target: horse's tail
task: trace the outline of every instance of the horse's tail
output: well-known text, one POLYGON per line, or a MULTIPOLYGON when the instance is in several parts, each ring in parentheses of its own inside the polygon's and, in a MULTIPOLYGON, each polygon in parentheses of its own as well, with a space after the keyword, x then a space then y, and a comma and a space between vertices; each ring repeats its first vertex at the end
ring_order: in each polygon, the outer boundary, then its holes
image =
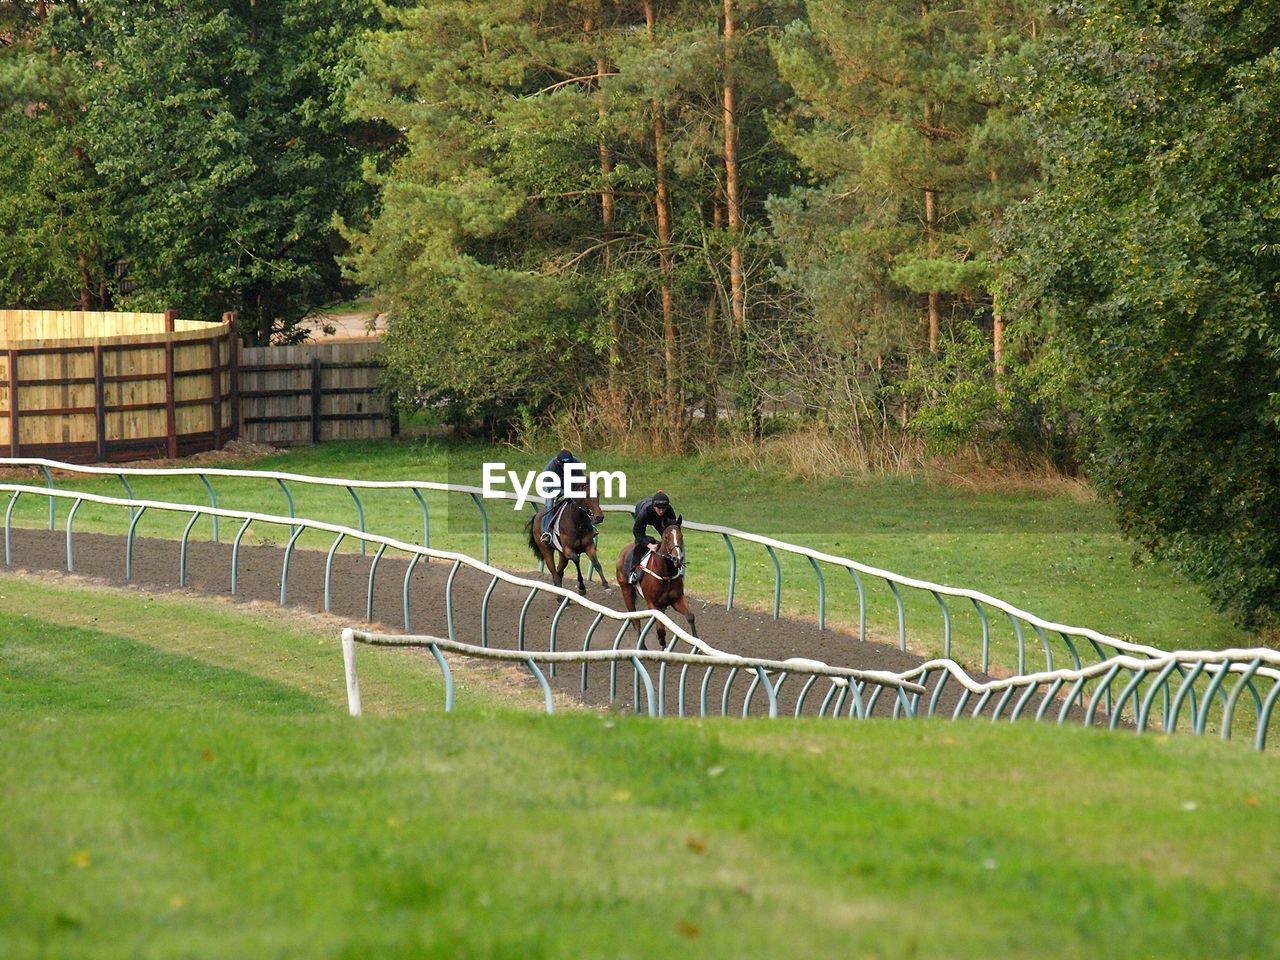
POLYGON ((527 524, 528 544, 535 557, 542 561, 543 558, 539 544, 539 540, 534 531, 534 524, 537 517, 537 511, 530 518, 527 524))

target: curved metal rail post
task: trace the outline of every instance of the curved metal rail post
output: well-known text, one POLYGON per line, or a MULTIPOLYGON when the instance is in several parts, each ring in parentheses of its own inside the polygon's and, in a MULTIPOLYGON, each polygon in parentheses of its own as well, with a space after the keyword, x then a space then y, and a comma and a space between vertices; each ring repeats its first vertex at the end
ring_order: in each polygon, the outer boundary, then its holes
POLYGON ((1005 707, 1012 696, 1016 688, 1010 685, 998 701, 993 711, 991 722, 994 723, 998 720, 1005 707))
POLYGON ((763 667, 757 666, 756 671, 759 680, 765 688, 769 706, 768 713, 769 718, 774 718, 778 717, 777 691, 775 687, 771 684, 763 667))
POLYGON ((1280 694, 1280 680, 1275 680, 1259 711, 1257 730, 1255 736, 1255 749, 1260 751, 1265 749, 1266 739, 1270 718, 1275 703, 1280 694))
POLYGON ((1176 731, 1182 705, 1189 693, 1192 699, 1192 710, 1195 711, 1195 696, 1193 688, 1195 681, 1204 670, 1205 664, 1199 660, 1192 668, 1189 674, 1179 668, 1182 681, 1174 698, 1170 711, 1170 718, 1164 732, 1171 735, 1176 731))
MULTIPOLYGON (((650 617, 641 629, 637 640, 635 649, 645 649, 645 639, 649 632, 656 622, 656 618, 650 617)), ((633 675, 633 712, 639 713, 639 677, 633 675)), ((661 641, 658 647, 662 647, 661 641)))
MULTIPOLYGON (((617 662, 611 659, 610 664, 609 695, 609 703, 611 707, 616 702, 617 688, 617 662)), ((611 649, 615 651, 620 649, 621 641, 626 631, 631 624, 627 621, 622 621, 617 632, 611 649)))
POLYGON ((138 508, 131 521, 128 528, 126 543, 126 560, 125 564, 126 582, 131 581, 132 577, 132 566, 133 548, 135 540, 137 525, 148 508, 144 507, 138 508))
POLYGON ((1177 662, 1172 660, 1164 666, 1156 676, 1152 684, 1140 702, 1135 719, 1137 732, 1141 733, 1145 730, 1149 713, 1158 692, 1163 689, 1165 693, 1166 705, 1168 701, 1168 678, 1178 666, 1177 662))
POLYGON ((294 500, 290 490, 283 479, 276 477, 279 486, 284 493, 288 504, 288 514, 291 519, 296 517, 294 500))
MULTIPOLYGON (((55 498, 49 497, 49 515, 48 528, 51 532, 55 530, 56 523, 55 510, 55 498)), ((54 489, 55 487, 51 473, 46 465, 42 464, 39 467, 45 478, 48 489, 54 489)))
POLYGON ((885 578, 885 582, 888 584, 896 602, 897 610, 900 648, 903 652, 907 649, 906 644, 905 611, 902 596, 896 584, 891 580, 885 578))
POLYGON ((813 557, 808 557, 809 561, 817 577, 819 593, 818 610, 819 628, 820 632, 825 630, 826 589, 824 576, 817 562, 813 557))
POLYGON ((411 576, 416 565, 421 556, 420 554, 414 553, 411 558, 404 575, 402 590, 402 604, 404 627, 406 633, 411 632, 410 621, 410 608, 409 591, 411 576))
POLYGON ((489 523, 486 511, 479 495, 473 492, 470 495, 480 514, 482 525, 483 549, 483 560, 487 565, 490 560, 490 540, 489 523))
POLYGON ((341 532, 335 540, 327 554, 325 567, 324 580, 324 612, 329 613, 331 609, 331 584, 333 560, 336 551, 347 534, 341 532))
POLYGON ((543 692, 545 701, 546 713, 550 715, 554 713, 554 701, 551 689, 546 678, 536 664, 534 660, 531 658, 525 661, 527 666, 539 684, 543 692))
POLYGON ((488 610, 491 597, 499 581, 498 577, 494 575, 484 594, 482 599, 480 619, 481 647, 488 647, 488 610))
POLYGON ((859 639, 864 642, 867 640, 866 626, 867 622, 867 614, 865 589, 857 570, 851 567, 845 567, 853 577, 859 596, 859 639))
POLYGON ((185 587, 186 583, 188 548, 189 535, 195 524, 201 515, 199 512, 193 512, 191 518, 186 525, 183 532, 180 543, 180 559, 179 582, 179 587, 185 587))
POLYGON ((728 708, 731 689, 739 671, 738 667, 734 666, 729 668, 728 675, 722 690, 721 705, 721 716, 728 716, 728 708))
POLYGON ((416 488, 410 488, 412 492, 417 499, 421 507, 423 522, 423 547, 430 548, 430 526, 428 506, 420 491, 416 488))
MULTIPOLYGON (((568 596, 562 598, 561 602, 552 618, 549 635, 549 650, 554 653, 557 649, 558 626, 560 619, 570 600, 568 596)), ((549 663, 549 672, 551 677, 554 678, 556 674, 556 669, 554 661, 549 663)))
POLYGON ((241 541, 244 535, 252 522, 252 518, 247 517, 239 529, 233 541, 233 545, 231 563, 231 594, 236 596, 238 584, 238 558, 241 541))
POLYGON ((1224 714, 1221 733, 1222 740, 1229 740, 1235 707, 1240 695, 1246 686, 1250 684, 1253 676, 1262 665, 1262 658, 1258 657, 1252 660, 1240 680, 1231 692, 1228 698, 1227 704, 1224 708, 1224 714))
MULTIPOLYGON (((122 473, 116 475, 125 488, 128 499, 132 500, 136 499, 131 486, 126 476, 122 473)), ((130 506, 129 511, 130 518, 132 521, 134 514, 134 508, 130 506)))
POLYGON ((366 620, 371 622, 373 618, 374 590, 376 573, 378 565, 387 547, 387 543, 381 543, 372 560, 368 579, 366 605, 366 620))
POLYGON ((1099 701, 1105 692, 1108 702, 1108 711, 1111 712, 1111 683, 1122 668, 1118 663, 1110 668, 1100 681, 1089 702, 1083 723, 1084 727, 1092 727, 1099 701))
POLYGON ((1046 713, 1064 682, 1064 678, 1060 677, 1055 679, 1046 692, 1040 706, 1037 710, 1034 719, 1038 722, 1042 721, 1046 713))
MULTIPOLYGON (((584 652, 589 650, 593 634, 596 629, 603 620, 604 614, 598 612, 591 625, 586 632, 583 647, 584 652)), ((584 659, 581 669, 581 689, 584 693, 587 688, 587 674, 588 664, 584 659)))
MULTIPOLYGON (((631 660, 636 677, 643 682, 646 695, 647 711, 649 717, 657 717, 659 713, 653 682, 647 670, 642 664, 638 658, 633 656, 631 660)), ((637 702, 638 700, 638 688, 637 690, 637 702)), ((636 711, 638 713, 638 701, 636 711)))
POLYGON ((12 528, 11 519, 12 513, 22 491, 14 491, 6 508, 5 517, 5 562, 6 566, 12 565, 12 528))
MULTIPOLYGON (((210 498, 211 507, 217 510, 218 505, 216 494, 210 482, 205 474, 201 473, 199 477, 209 494, 210 498)), ((216 514, 212 516, 213 536, 213 540, 215 543, 219 542, 219 518, 216 514)))
POLYGON ((522 606, 518 621, 517 646, 517 650, 523 651, 525 649, 526 621, 527 611, 532 601, 539 591, 536 586, 531 589, 522 606))
POLYGON ((77 499, 73 504, 68 513, 66 528, 66 565, 68 573, 73 572, 73 535, 72 526, 75 513, 83 500, 77 499))
POLYGON ((1006 615, 1013 626, 1016 638, 1017 646, 1018 675, 1026 675, 1026 662, 1025 639, 1019 620, 1013 615, 1006 612, 1006 615))
POLYGON ((1206 727, 1209 712, 1216 694, 1222 686, 1229 671, 1227 663, 1220 665, 1207 687, 1202 701, 1200 710, 1194 719, 1195 725, 1192 731, 1197 735, 1203 735, 1206 727))
POLYGON ((708 694, 711 680, 711 676, 714 670, 714 666, 709 665, 705 671, 700 687, 699 709, 700 711, 699 716, 704 718, 708 716, 708 694))
POLYGON ((1137 711, 1141 707, 1137 696, 1137 692, 1142 681, 1148 677, 1147 672, 1140 670, 1134 670, 1132 679, 1127 683, 1116 700, 1115 707, 1111 712, 1108 728, 1112 730, 1116 730, 1126 702, 1132 696, 1138 706, 1135 710, 1135 721, 1137 716, 1137 711))
POLYGON ((305 527, 299 524, 289 538, 285 551, 282 566, 280 601, 281 606, 286 605, 287 595, 288 574, 291 557, 297 541, 305 527))
POLYGON ((990 626, 983 605, 975 598, 970 598, 980 618, 981 628, 981 668, 984 673, 990 670, 990 626))
POLYGON ((949 609, 939 593, 935 591, 930 591, 939 605, 942 611, 944 620, 944 657, 950 660, 951 656, 952 628, 952 621, 949 609))
POLYGON ((1019 719, 1023 711, 1030 702, 1034 695, 1039 690, 1040 684, 1037 682, 1032 682, 1028 686, 1026 691, 1018 701, 1010 717, 1011 722, 1019 719))
POLYGON ((1046 658, 1046 671, 1053 672, 1053 657, 1049 640, 1043 629, 1035 623, 1030 623, 1033 629, 1041 639, 1046 658))
POLYGON ((797 699, 794 715, 799 718, 802 715, 803 707, 809 691, 818 678, 818 674, 810 674, 809 678, 802 687, 797 699))
POLYGON ((72 561, 72 523, 76 518, 76 512, 84 501, 77 498, 76 503, 73 503, 67 514, 67 572, 72 573, 76 569, 72 561))
POLYGON ((446 699, 445 712, 452 712, 454 705, 454 685, 451 671, 438 646, 432 642, 430 649, 441 670, 445 686, 445 693, 446 699))
MULTIPOLYGON (((345 487, 354 501, 358 512, 358 528, 361 533, 366 533, 364 508, 360 499, 352 486, 345 487)), ((366 556, 366 543, 362 538, 360 544, 361 556, 366 556)))
POLYGON ((773 563, 775 574, 773 613, 773 619, 779 619, 780 613, 780 608, 781 588, 782 578, 780 566, 775 549, 770 545, 766 545, 766 549, 773 563))
POLYGON ((732 610, 733 606, 736 581, 736 553, 729 535, 721 533, 721 535, 728 549, 730 563, 726 610, 732 610))
POLYGON ((448 639, 456 642, 453 597, 453 586, 456 575, 461 565, 461 560, 455 560, 446 581, 445 599, 448 639))
MULTIPOLYGON (((929 701, 927 711, 927 716, 932 717, 936 716, 938 704, 943 690, 950 678, 950 672, 946 670, 942 670, 929 701)), ((922 677, 921 684, 925 682, 922 677)))

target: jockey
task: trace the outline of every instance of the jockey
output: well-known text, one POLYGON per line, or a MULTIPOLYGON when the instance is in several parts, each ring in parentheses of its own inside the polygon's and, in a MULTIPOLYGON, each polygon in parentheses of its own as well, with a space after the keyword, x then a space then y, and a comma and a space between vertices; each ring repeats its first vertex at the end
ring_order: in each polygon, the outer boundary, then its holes
POLYGON ((647 527, 653 527, 660 537, 667 527, 675 523, 676 513, 672 507, 668 495, 659 489, 653 496, 643 499, 637 503, 634 513, 633 535, 635 542, 629 583, 634 584, 638 582, 642 574, 639 564, 647 550, 651 549, 659 542, 647 534, 647 527))
POLYGON ((551 540, 550 526, 555 505, 562 496, 565 480, 565 466, 570 463, 583 463, 567 449, 561 449, 544 467, 542 472, 546 474, 552 474, 559 478, 560 489, 546 500, 542 520, 542 531, 541 538, 543 543, 550 544, 551 540))

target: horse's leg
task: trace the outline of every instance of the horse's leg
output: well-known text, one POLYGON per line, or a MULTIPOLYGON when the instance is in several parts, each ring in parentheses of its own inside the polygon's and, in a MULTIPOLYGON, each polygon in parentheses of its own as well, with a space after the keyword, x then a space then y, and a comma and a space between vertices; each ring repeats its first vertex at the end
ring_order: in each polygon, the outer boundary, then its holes
POLYGON ((690 632, 694 637, 698 636, 695 623, 695 617, 690 607, 686 596, 682 595, 672 606, 673 610, 677 611, 685 617, 689 625, 690 632))
POLYGON ((568 559, 564 554, 560 554, 560 560, 555 566, 553 581, 555 586, 559 587, 563 587, 563 575, 568 563, 568 559))
POLYGON ((609 590, 610 586, 598 559, 596 545, 593 539, 586 548, 586 552, 589 558, 591 566, 598 573, 602 585, 605 590, 609 590))
POLYGON ((580 595, 586 595, 586 588, 580 564, 580 554, 574 556, 573 561, 577 574, 578 586, 580 595))

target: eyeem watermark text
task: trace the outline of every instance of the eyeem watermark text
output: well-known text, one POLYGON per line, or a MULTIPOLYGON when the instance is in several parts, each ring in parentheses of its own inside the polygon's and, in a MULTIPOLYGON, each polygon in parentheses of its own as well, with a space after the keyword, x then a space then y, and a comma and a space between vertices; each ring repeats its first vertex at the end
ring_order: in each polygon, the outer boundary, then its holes
POLYGON ((509 470, 504 462, 484 462, 483 467, 483 497, 488 498, 503 498, 508 488, 516 494, 514 510, 520 511, 534 495, 543 500, 561 493, 566 498, 578 499, 588 496, 598 500, 618 498, 625 499, 627 495, 627 478, 623 471, 587 471, 585 464, 578 462, 565 463, 564 490, 557 474, 535 471, 526 471, 522 481, 517 471, 509 470))

